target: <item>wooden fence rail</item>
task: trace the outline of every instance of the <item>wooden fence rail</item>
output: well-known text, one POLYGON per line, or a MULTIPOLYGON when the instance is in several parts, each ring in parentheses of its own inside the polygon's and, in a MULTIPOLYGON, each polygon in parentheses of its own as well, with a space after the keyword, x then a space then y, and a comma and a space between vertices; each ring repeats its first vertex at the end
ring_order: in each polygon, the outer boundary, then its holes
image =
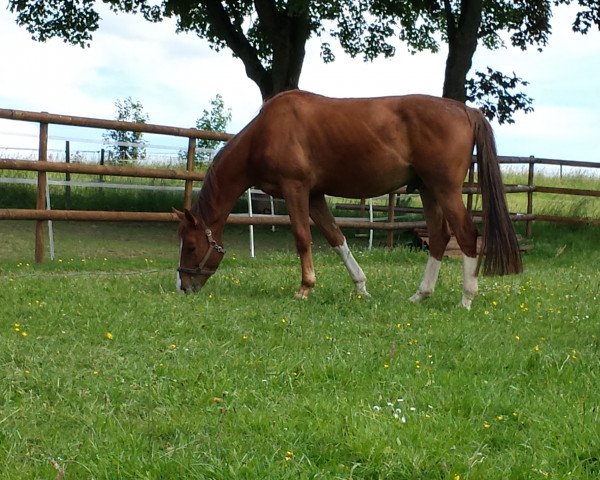
MULTIPOLYGON (((0 109, 0 118, 40 123, 39 156, 37 161, 0 159, 0 170, 21 170, 38 172, 36 209, 0 209, 0 220, 36 220, 36 237, 35 262, 43 262, 44 252, 43 223, 50 220, 100 221, 178 221, 174 213, 149 212, 124 212, 57 210, 48 210, 46 204, 47 172, 52 172, 184 180, 184 206, 191 207, 193 181, 203 181, 204 173, 194 171, 195 148, 197 139, 228 141, 233 135, 229 134, 151 124, 127 122, 14 110, 0 109), (50 124, 150 133, 189 138, 186 160, 186 170, 71 163, 48 162, 48 128, 50 124)), ((538 220, 572 223, 583 223, 600 224, 600 220, 573 218, 533 214, 534 192, 600 197, 600 190, 590 190, 535 186, 534 181, 535 165, 550 165, 579 168, 600 168, 600 163, 539 159, 532 157, 499 157, 502 164, 528 164, 528 185, 505 185, 506 193, 527 193, 527 212, 510 215, 513 221, 526 221, 527 236, 531 236, 532 222, 538 220)), ((338 219, 339 226, 347 228, 379 229, 388 231, 388 244, 393 243, 393 230, 425 227, 425 221, 395 222, 395 195, 405 193, 405 188, 388 195, 387 221, 372 222, 367 219, 347 218, 338 219)), ((289 225, 289 217, 285 215, 259 215, 231 214, 227 223, 250 225, 266 224, 271 225, 289 225)), ((467 209, 474 214, 475 222, 482 221, 478 212, 472 212, 473 196, 480 192, 475 181, 475 169, 473 164, 469 171, 463 191, 467 196, 467 209)))
POLYGON ((0 109, 0 118, 7 119, 33 122, 43 124, 51 124, 104 129, 158 134, 199 139, 226 141, 232 138, 232 134, 217 132, 199 130, 194 128, 184 128, 137 122, 129 122, 83 117, 52 114, 45 112, 34 112, 5 109, 0 109))
POLYGON ((177 179, 182 180, 202 181, 204 178, 204 173, 185 170, 142 167, 135 167, 73 163, 53 162, 49 162, 42 164, 38 161, 20 160, 0 159, 0 169, 28 171, 63 173, 72 173, 96 175, 105 175, 144 178, 177 179))

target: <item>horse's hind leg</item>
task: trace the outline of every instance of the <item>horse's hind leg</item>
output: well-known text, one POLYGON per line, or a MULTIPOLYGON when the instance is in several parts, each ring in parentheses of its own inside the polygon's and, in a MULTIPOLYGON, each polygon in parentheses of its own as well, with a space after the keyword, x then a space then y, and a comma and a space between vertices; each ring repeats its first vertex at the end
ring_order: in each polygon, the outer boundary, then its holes
POLYGON ((464 205, 460 191, 453 195, 446 195, 440 202, 445 216, 448 221, 453 232, 463 253, 463 292, 461 305, 467 309, 471 309, 471 304, 478 290, 477 267, 478 262, 477 257, 477 230, 471 218, 464 205))
POLYGON ((448 225, 441 208, 431 192, 423 185, 419 187, 425 215, 429 237, 429 255, 422 281, 416 293, 409 300, 414 303, 419 303, 433 294, 437 280, 443 256, 450 237, 450 233, 448 225))
POLYGON ((351 278, 355 284, 357 293, 363 296, 369 296, 366 287, 366 277, 362 269, 356 261, 348 247, 345 237, 337 225, 333 216, 327 205, 324 195, 317 195, 310 198, 309 205, 311 217, 324 236, 342 260, 348 271, 351 278))

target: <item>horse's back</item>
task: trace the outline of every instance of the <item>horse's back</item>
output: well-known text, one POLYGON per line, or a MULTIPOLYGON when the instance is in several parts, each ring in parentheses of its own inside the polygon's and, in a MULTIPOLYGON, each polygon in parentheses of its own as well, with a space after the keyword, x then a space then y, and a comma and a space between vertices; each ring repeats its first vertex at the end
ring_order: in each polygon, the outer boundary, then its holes
POLYGON ((371 98, 331 98, 296 90, 279 94, 264 104, 254 126, 252 144, 253 169, 261 176, 268 178, 269 185, 277 183, 277 176, 308 181, 312 190, 335 195, 354 197, 375 196, 392 190, 406 184, 416 176, 428 175, 429 171, 440 171, 446 163, 448 173, 456 169, 454 158, 462 158, 460 169, 470 161, 473 145, 473 132, 467 107, 458 102, 426 95, 413 95, 371 98))

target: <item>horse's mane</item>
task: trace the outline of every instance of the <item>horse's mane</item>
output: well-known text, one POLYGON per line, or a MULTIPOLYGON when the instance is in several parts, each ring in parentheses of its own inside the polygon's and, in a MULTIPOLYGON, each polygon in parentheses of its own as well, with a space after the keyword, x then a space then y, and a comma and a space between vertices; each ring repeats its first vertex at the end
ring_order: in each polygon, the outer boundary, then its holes
POLYGON ((251 122, 246 125, 243 129, 228 141, 225 144, 217 153, 210 164, 206 172, 201 189, 193 203, 191 209, 192 213, 199 215, 201 218, 205 218, 208 212, 203 210, 210 207, 210 199, 213 195, 214 190, 219 188, 216 180, 215 173, 222 159, 246 137, 249 130, 255 122, 256 116, 251 122))

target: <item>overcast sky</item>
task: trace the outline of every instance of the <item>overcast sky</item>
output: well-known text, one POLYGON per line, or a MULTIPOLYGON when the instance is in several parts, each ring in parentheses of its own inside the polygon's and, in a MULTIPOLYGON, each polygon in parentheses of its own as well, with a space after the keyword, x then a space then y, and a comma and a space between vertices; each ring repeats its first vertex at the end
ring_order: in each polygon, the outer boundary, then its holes
MULTIPOLYGON (((213 52, 203 40, 191 35, 176 35, 173 21, 153 25, 140 17, 103 11, 101 25, 88 49, 70 46, 57 39, 42 43, 33 42, 25 29, 16 26, 13 15, 7 9, 0 11, 0 55, 3 73, 0 77, 0 108, 15 109, 102 118, 115 118, 114 100, 130 97, 141 102, 152 123, 185 127, 192 126, 217 93, 222 95, 234 117, 229 132, 236 133, 258 112, 262 101, 258 89, 246 76, 242 62, 232 58, 229 51, 213 52)), ((525 92, 534 99, 535 113, 517 116, 515 125, 494 125, 500 154, 505 155, 600 161, 600 34, 597 30, 585 36, 570 31, 574 9, 561 8, 555 15, 550 45, 541 53, 533 49, 524 53, 511 47, 500 51, 489 52, 480 47, 474 58, 474 70, 489 66, 508 74, 513 72, 530 83, 525 92)), ((441 94, 446 49, 436 55, 423 53, 412 56, 399 47, 395 58, 368 63, 338 53, 336 62, 326 65, 320 60, 318 40, 310 40, 300 83, 301 88, 328 95, 361 97, 415 93, 441 94)), ((0 147, 36 145, 34 136, 38 129, 37 125, 0 120, 0 147)), ((100 138, 101 132, 73 131, 59 127, 51 127, 50 136, 66 137, 100 138)))

